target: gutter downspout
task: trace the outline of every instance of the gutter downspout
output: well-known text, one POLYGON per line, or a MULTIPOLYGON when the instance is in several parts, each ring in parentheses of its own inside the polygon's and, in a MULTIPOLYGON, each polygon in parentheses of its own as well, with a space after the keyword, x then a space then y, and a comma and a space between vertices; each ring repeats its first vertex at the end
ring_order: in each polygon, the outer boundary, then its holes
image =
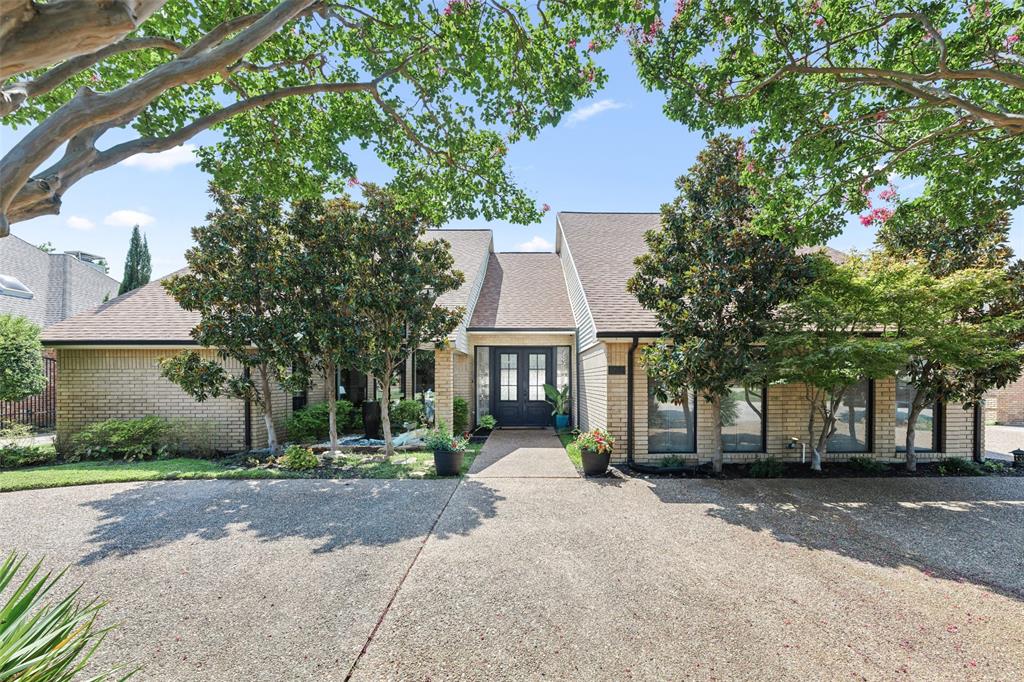
POLYGON ((983 424, 981 402, 974 404, 973 421, 973 459, 977 462, 982 462, 985 454, 982 450, 982 434, 983 424))
POLYGON ((635 352, 639 344, 639 337, 634 334, 627 356, 627 465, 631 467, 634 465, 634 364, 634 360, 635 352))

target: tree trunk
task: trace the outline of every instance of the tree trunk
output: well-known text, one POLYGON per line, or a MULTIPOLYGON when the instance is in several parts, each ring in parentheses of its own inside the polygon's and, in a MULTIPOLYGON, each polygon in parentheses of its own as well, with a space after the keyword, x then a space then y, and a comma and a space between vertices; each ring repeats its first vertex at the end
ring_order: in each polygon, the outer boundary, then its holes
POLYGON ((336 365, 333 360, 326 360, 325 370, 327 387, 327 397, 329 409, 329 434, 331 453, 334 457, 338 451, 338 438, 336 412, 337 406, 337 378, 336 365))
POLYGON ((272 397, 270 385, 269 372, 268 367, 264 364, 260 366, 261 397, 262 408, 268 439, 268 448, 272 455, 279 451, 279 445, 277 439, 276 431, 273 420, 273 412, 272 397))
POLYGON ((822 471, 822 460, 827 453, 829 436, 831 431, 831 426, 824 429, 820 432, 815 446, 812 453, 811 469, 818 472, 822 471))
POLYGON ((923 410, 923 405, 919 405, 916 394, 914 399, 911 404, 906 425, 906 437, 905 441, 906 457, 906 469, 910 472, 915 472, 917 464, 915 446, 915 427, 920 414, 923 410))
POLYGON ((391 380, 393 370, 390 367, 383 378, 377 379, 381 386, 382 393, 381 408, 381 422, 385 444, 385 456, 390 459, 394 454, 394 449, 392 441, 390 418, 389 412, 391 380))
POLYGON ((721 473, 723 466, 722 433, 721 402, 721 397, 717 394, 712 397, 710 404, 710 408, 712 425, 712 462, 714 473, 721 473))

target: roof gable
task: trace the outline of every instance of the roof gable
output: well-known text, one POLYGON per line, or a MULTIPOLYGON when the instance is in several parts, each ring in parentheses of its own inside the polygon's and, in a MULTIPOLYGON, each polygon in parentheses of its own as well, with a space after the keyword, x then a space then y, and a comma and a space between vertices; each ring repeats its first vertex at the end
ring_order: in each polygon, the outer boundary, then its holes
POLYGON ((557 254, 546 252, 532 253, 495 253, 490 255, 485 280, 469 326, 470 331, 491 329, 514 330, 535 330, 574 329, 575 325, 560 261, 557 254))

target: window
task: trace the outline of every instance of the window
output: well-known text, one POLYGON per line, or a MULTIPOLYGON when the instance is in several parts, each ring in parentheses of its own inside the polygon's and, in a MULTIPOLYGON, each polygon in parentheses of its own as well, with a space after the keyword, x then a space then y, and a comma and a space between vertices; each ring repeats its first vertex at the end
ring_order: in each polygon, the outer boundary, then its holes
POLYGON ((35 294, 24 284, 20 280, 13 276, 4 275, 0 274, 0 295, 5 295, 19 298, 32 299, 35 294))
POLYGON ((424 404, 425 416, 428 422, 433 422, 435 401, 434 395, 435 371, 435 354, 433 350, 421 350, 415 350, 414 359, 414 376, 413 397, 424 404))
POLYGON ((696 453, 696 397, 693 391, 688 391, 687 400, 683 405, 660 401, 655 394, 654 381, 648 381, 648 450, 652 453, 696 453))
POLYGON ((545 398, 544 385, 546 382, 546 363, 547 355, 543 353, 529 353, 528 399, 532 401, 543 401, 545 398))
POLYGON ((872 427, 871 419, 872 403, 871 396, 872 382, 865 379, 847 390, 836 416, 836 431, 828 442, 828 451, 839 453, 857 453, 870 451, 870 434, 872 427))
MULTIPOLYGON (((937 403, 925 407, 918 415, 914 430, 914 446, 916 452, 934 452, 939 450, 941 427, 941 405, 937 403)), ((907 382, 903 378, 897 377, 895 396, 895 439, 896 451, 906 452, 906 442, 908 421, 911 407, 917 392, 915 387, 907 382)))
POLYGON ((560 390, 569 385, 570 381, 570 347, 566 346, 561 346, 556 348, 556 387, 560 390))
POLYGON ((340 399, 345 399, 351 402, 355 405, 359 405, 367 399, 367 378, 366 374, 352 370, 338 368, 337 373, 337 397, 340 399))
POLYGON ((490 413, 490 349, 487 347, 476 347, 476 411, 477 421, 482 416, 490 413))
POLYGON ((517 392, 518 386, 518 355, 515 353, 503 353, 499 355, 499 399, 503 401, 514 401, 518 400, 518 396, 517 392))
POLYGON ((723 452, 764 452, 764 418, 765 390, 761 388, 749 388, 735 385, 721 402, 723 452))

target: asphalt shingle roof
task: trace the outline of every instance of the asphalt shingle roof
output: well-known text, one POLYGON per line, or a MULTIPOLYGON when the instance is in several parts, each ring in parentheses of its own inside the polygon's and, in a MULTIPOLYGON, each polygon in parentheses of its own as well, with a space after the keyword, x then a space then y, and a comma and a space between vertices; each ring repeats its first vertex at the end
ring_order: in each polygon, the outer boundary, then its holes
POLYGON ((553 253, 492 253, 490 257, 483 286, 469 326, 470 330, 489 329, 573 329, 575 325, 559 257, 553 253))
POLYGON ((491 248, 492 232, 484 229, 468 230, 445 229, 441 230, 432 230, 427 233, 426 239, 443 239, 449 242, 454 260, 455 269, 463 272, 465 278, 462 286, 458 289, 440 296, 437 301, 442 305, 451 308, 468 305, 470 293, 491 248))

